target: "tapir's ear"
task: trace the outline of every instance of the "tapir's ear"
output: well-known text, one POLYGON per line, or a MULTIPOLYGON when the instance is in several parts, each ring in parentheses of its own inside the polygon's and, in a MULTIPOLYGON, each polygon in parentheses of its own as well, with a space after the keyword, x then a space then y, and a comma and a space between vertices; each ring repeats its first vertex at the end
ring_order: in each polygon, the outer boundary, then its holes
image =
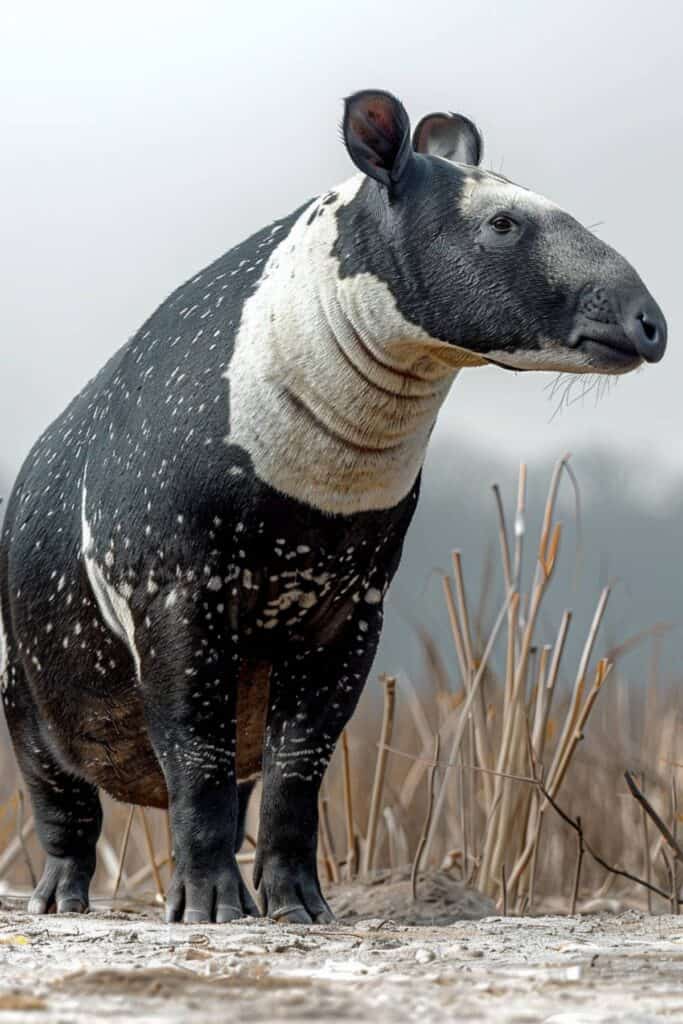
POLYGON ((354 94, 346 99, 342 129, 343 138, 351 159, 361 171, 392 189, 396 189, 400 184, 413 157, 410 135, 410 125, 408 115, 400 101, 389 93, 377 90, 366 90, 354 94))
POLYGON ((483 154, 483 142, 481 134, 475 125, 467 118, 462 115, 453 113, 432 113, 424 117, 417 126, 413 135, 413 148, 419 153, 437 156, 453 161, 475 166, 480 164, 483 154))

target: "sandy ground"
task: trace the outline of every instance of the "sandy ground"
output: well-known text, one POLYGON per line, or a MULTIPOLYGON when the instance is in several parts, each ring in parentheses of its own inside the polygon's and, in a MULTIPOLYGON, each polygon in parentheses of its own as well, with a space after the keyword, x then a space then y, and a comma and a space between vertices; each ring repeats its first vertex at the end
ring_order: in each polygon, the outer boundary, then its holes
MULTIPOLYGON (((446 924, 405 925, 384 917, 363 918, 358 898, 350 911, 348 891, 334 897, 341 922, 328 926, 286 926, 259 919, 221 926, 164 925, 157 910, 96 910, 86 917, 76 916, 33 918, 3 902, 0 912, 0 1021, 87 1022, 91 1021, 157 1022, 162 1021, 373 1021, 546 1022, 550 1024, 644 1024, 651 1021, 683 1021, 683 918, 649 917, 634 911, 578 917, 488 918, 446 924)), ((361 893, 371 912, 377 901, 361 893)))

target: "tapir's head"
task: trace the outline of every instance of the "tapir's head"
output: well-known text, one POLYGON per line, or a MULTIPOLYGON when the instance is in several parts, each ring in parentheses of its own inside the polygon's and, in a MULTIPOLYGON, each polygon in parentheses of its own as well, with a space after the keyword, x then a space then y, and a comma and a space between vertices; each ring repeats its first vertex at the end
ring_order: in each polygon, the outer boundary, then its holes
POLYGON ((482 141, 476 126, 459 114, 432 114, 421 120, 412 136, 407 112, 396 98, 381 91, 364 91, 347 99, 342 133, 351 158, 367 177, 362 204, 346 227, 349 245, 340 245, 342 275, 368 271, 386 282, 402 315, 433 338, 457 346, 467 363, 493 362, 510 368, 622 374, 644 362, 658 362, 665 352, 667 329, 663 314, 630 263, 555 204, 497 174, 481 169, 482 141), (363 237, 362 253, 353 242, 363 237))

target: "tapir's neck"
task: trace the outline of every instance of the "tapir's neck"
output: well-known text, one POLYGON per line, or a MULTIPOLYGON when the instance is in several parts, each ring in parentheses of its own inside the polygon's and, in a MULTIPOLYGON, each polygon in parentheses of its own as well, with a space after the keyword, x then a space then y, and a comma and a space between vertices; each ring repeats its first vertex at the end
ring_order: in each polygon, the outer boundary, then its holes
POLYGON ((244 447, 250 454, 258 477, 283 492, 331 513, 347 513, 393 507, 405 497, 417 478, 437 413, 457 372, 449 358, 449 346, 434 340, 402 317, 387 286, 369 273, 340 278, 332 251, 337 232, 336 209, 354 197, 360 182, 355 178, 337 191, 335 202, 307 209, 269 259, 258 288, 245 305, 227 377, 230 382, 230 441, 244 447))

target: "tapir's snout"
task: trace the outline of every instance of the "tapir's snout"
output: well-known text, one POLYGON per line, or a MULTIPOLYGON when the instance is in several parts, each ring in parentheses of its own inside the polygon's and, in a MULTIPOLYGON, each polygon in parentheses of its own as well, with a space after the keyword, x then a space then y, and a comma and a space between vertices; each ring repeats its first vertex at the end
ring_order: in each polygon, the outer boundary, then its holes
POLYGON ((665 353, 667 341, 667 325, 663 313, 653 298, 644 289, 628 296, 622 307, 622 325, 625 333, 639 354, 647 362, 652 363, 659 362, 665 353))
POLYGON ((581 292, 573 329, 569 341, 570 346, 586 353, 596 368, 608 372, 623 372, 643 361, 650 363, 659 362, 665 353, 667 341, 667 323, 661 310, 642 283, 630 283, 612 288, 589 284, 581 292))

